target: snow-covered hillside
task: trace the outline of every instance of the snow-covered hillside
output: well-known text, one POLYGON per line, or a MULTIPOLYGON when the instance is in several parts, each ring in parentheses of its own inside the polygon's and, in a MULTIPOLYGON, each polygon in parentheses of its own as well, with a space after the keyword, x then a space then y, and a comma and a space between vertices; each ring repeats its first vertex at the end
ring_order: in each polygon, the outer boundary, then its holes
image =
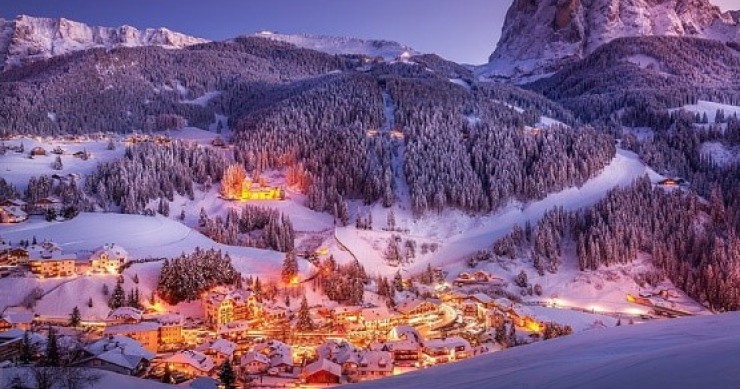
POLYGON ((584 57, 600 46, 619 37, 650 36, 658 35, 703 37, 728 42, 740 42, 740 27, 729 13, 723 13, 707 0, 686 1, 672 0, 599 0, 584 2, 577 0, 538 2, 527 0, 515 0, 507 13, 501 38, 487 64, 478 69, 479 75, 488 78, 512 78, 520 82, 529 82, 557 71, 564 65, 584 57))
POLYGON ((0 19, 0 69, 9 66, 15 66, 32 61, 92 48, 100 47, 109 49, 117 47, 158 46, 169 48, 181 48, 192 45, 206 42, 206 40, 189 36, 163 28, 139 30, 130 26, 123 26, 114 28, 91 26, 63 18, 56 19, 35 17, 21 15, 13 20, 0 19))
POLYGON ((478 388, 482 389, 505 388, 664 388, 735 388, 740 378, 740 312, 720 315, 654 322, 584 333, 519 347, 461 362, 358 385, 352 387, 357 389, 388 388, 478 388))
POLYGON ((355 38, 333 37, 317 35, 299 34, 283 34, 266 31, 255 34, 255 36, 289 43, 300 47, 337 55, 344 54, 355 54, 373 57, 381 57, 387 61, 395 60, 403 56, 408 56, 420 54, 413 49, 396 42, 383 40, 368 40, 355 38))

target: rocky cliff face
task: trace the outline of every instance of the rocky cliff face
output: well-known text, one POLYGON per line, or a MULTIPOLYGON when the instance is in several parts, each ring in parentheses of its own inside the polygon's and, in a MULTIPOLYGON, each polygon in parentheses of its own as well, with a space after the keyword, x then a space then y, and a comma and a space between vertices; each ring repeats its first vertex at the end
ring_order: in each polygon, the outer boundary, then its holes
POLYGON ((118 47, 159 46, 169 48, 180 48, 195 44, 207 42, 206 40, 189 36, 163 28, 139 30, 130 26, 123 26, 114 28, 106 27, 96 27, 62 18, 57 19, 20 16, 13 20, 6 20, 0 19, 0 69, 54 56, 97 47, 112 48, 118 47))
POLYGON ((740 27, 732 13, 724 13, 707 0, 514 0, 507 14, 501 38, 494 53, 490 57, 490 63, 479 70, 481 76, 509 78, 521 81, 528 81, 556 71, 566 64, 576 61, 591 53, 600 46, 616 38, 635 36, 691 36, 736 42, 740 42, 740 27))

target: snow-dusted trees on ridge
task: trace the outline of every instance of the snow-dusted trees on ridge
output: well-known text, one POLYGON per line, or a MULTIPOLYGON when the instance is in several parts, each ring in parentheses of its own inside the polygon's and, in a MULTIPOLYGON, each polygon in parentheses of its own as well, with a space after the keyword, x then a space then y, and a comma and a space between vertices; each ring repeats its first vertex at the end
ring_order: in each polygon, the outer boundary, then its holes
POLYGON ((156 291, 158 296, 170 304, 176 304, 183 301, 191 301, 199 298, 201 293, 219 285, 229 285, 235 283, 240 276, 232 265, 229 255, 213 249, 204 250, 197 248, 192 254, 185 254, 171 260, 165 260, 161 269, 156 291))
POLYGON ((199 222, 201 232, 215 241, 229 245, 234 245, 250 247, 269 248, 283 252, 288 252, 294 249, 295 233, 292 222, 288 216, 274 209, 259 206, 245 205, 240 212, 234 209, 230 209, 225 218, 218 216, 212 219, 206 213, 202 214, 199 222), (259 234, 253 233, 261 229, 259 234))
POLYGON ((100 164, 95 172, 90 175, 85 184, 87 192, 96 195, 104 207, 108 204, 121 205, 121 213, 142 213, 149 201, 163 198, 173 202, 175 193, 192 198, 194 191, 194 183, 204 184, 210 177, 221 177, 225 164, 224 156, 211 149, 184 145, 178 141, 167 145, 159 145, 144 143, 128 147, 122 160, 100 164))

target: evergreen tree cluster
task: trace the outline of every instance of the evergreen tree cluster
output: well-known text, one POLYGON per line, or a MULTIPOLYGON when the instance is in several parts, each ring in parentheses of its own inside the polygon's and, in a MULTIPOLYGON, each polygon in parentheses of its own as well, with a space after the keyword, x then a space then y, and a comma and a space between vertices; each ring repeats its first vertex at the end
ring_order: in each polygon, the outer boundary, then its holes
MULTIPOLYGON (((120 205, 122 213, 135 214, 144 212, 150 200, 165 199, 170 202, 174 200, 175 193, 192 199, 194 194, 194 183, 203 184, 213 177, 221 177, 226 164, 223 156, 213 149, 186 145, 180 142, 174 142, 167 145, 159 145, 148 143, 137 144, 127 148, 123 158, 114 162, 101 163, 85 182, 87 192, 97 197, 102 207, 106 208, 113 204, 120 205)), ((169 205, 166 209, 160 206, 160 213, 168 213, 169 205)))
POLYGON ((157 295, 163 300, 170 304, 176 304, 183 301, 192 301, 198 298, 201 293, 219 285, 231 285, 241 276, 233 267, 230 256, 218 250, 211 249, 205 250, 198 248, 191 254, 185 254, 171 260, 167 259, 163 263, 157 285, 157 295))
POLYGON ((239 37, 226 42, 215 42, 193 46, 180 50, 170 50, 154 47, 118 48, 113 50, 95 49, 55 57, 5 71, 0 76, 0 136, 19 134, 51 135, 108 131, 121 133, 142 130, 162 130, 184 124, 175 118, 180 117, 195 126, 206 127, 214 121, 214 114, 221 113, 231 117, 238 117, 245 104, 277 86, 292 80, 303 79, 326 74, 332 70, 345 70, 355 62, 347 58, 299 48, 289 44, 256 37, 239 37), (212 91, 224 91, 205 107, 186 102, 212 91), (54 112, 56 120, 49 120, 48 112, 54 112))
POLYGON ((359 262, 355 260, 343 265, 337 264, 333 257, 329 257, 320 264, 321 270, 314 281, 328 298, 341 304, 352 306, 355 305, 360 305, 364 302, 363 298, 365 285, 370 281, 364 268, 359 262))
POLYGON ((282 252, 289 252, 294 249, 295 231, 292 223, 289 217, 276 209, 246 204, 240 212, 233 208, 229 210, 225 218, 219 216, 211 218, 203 212, 199 222, 201 233, 222 244, 250 247, 267 248, 282 252), (260 231, 259 235, 254 233, 260 231))

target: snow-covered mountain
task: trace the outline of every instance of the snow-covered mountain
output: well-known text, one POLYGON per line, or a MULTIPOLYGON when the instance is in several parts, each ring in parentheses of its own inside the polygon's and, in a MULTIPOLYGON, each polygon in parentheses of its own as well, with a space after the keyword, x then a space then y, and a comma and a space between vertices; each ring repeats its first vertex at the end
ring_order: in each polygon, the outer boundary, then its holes
POLYGON ((403 56, 411 56, 420 54, 411 48, 394 41, 380 40, 369 40, 356 38, 338 37, 304 34, 284 34, 267 31, 263 31, 255 34, 255 36, 279 41, 289 43, 302 48, 310 49, 334 55, 353 54, 364 55, 374 57, 381 57, 388 61, 396 59, 403 56))
POLYGON ((139 30, 133 27, 125 25, 120 27, 101 27, 91 26, 63 18, 58 19, 34 17, 22 15, 13 20, 0 19, 0 69, 15 66, 36 60, 43 59, 76 51, 99 47, 109 48, 122 47, 151 46, 159 46, 169 48, 182 48, 190 45, 207 42, 206 40, 171 31, 165 28, 139 30))
POLYGON ((351 386, 358 389, 393 388, 399 389, 410 388, 441 389, 446 388, 478 388, 482 389, 505 388, 658 388, 662 387, 683 388, 735 388, 740 380, 740 371, 737 367, 740 362, 740 314, 734 313, 689 318, 618 327, 606 330, 594 330, 584 333, 519 347, 459 362, 411 373, 351 386))
POLYGON ((724 13, 707 0, 515 0, 507 13, 500 40, 495 51, 489 58, 489 63, 478 70, 483 77, 510 78, 525 82, 557 71, 564 65, 585 57, 602 45, 620 37, 665 35, 670 36, 689 36, 709 38, 727 42, 740 42, 740 27, 735 16, 729 12, 724 13))

